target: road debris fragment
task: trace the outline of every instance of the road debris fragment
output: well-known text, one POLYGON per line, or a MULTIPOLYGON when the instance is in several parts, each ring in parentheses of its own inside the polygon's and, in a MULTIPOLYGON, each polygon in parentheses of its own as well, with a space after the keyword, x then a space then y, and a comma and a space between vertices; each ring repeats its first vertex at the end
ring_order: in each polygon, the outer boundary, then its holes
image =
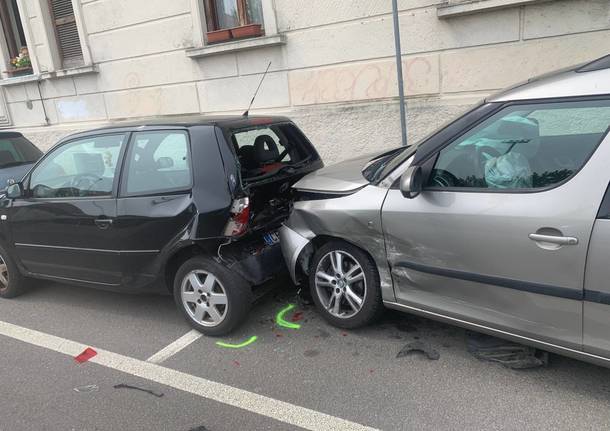
POLYGON ((243 342, 238 344, 234 344, 222 342, 220 341, 216 342, 216 345, 220 347, 226 348, 237 349, 245 347, 253 343, 257 340, 257 336, 252 336, 247 340, 243 342))
POLYGON ((290 322, 285 320, 284 316, 290 311, 295 308, 295 304, 290 304, 281 310, 280 310, 276 316, 276 323, 277 325, 285 328, 294 329, 300 329, 301 325, 297 323, 290 322))
POLYGON ((413 352, 419 352, 424 354, 428 359, 433 360, 437 360, 440 358, 440 354, 430 345, 421 341, 414 341, 404 346, 397 355, 396 358, 399 358, 407 356, 413 352))
POLYGON ((113 387, 116 389, 131 389, 140 391, 151 394, 152 395, 159 398, 163 397, 164 395, 163 393, 159 393, 152 390, 142 388, 126 384, 118 384, 113 387))
POLYGON ((74 358, 77 363, 83 363, 88 361, 92 358, 97 355, 97 352, 93 349, 91 347, 87 347, 84 351, 75 357, 74 358))
POLYGON ((73 388, 74 391, 80 393, 88 393, 95 392, 99 391, 99 386, 94 384, 90 385, 81 386, 73 388))
POLYGON ((548 365, 548 353, 537 349, 484 334, 473 332, 467 332, 467 350, 479 360, 499 363, 507 368, 514 369, 528 369, 542 367, 548 365))

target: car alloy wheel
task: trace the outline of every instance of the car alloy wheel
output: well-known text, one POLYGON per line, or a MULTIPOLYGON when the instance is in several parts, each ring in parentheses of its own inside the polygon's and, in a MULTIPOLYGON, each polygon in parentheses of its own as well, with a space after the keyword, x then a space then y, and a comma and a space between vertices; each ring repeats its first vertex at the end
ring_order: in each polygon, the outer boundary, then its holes
POLYGON ((227 314, 228 308, 228 301, 225 289, 220 281, 211 273, 201 270, 192 270, 183 279, 180 292, 183 305, 189 316, 192 319, 198 324, 208 327, 214 327, 222 323, 227 314))
POLYGON ((2 255, 0 255, 0 291, 5 290, 7 290, 9 285, 9 275, 7 263, 2 255))
POLYGON ((366 280, 362 266, 351 254, 340 250, 333 250, 324 255, 317 265, 314 282, 317 295, 325 309, 333 316, 344 319, 353 317, 361 310, 366 294, 366 280))

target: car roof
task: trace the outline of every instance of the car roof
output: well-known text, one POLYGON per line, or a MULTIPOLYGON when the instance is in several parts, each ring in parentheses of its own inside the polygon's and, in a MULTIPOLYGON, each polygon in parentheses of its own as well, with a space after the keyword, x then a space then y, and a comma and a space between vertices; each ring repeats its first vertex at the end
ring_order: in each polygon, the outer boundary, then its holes
POLYGON ((289 118, 282 116, 242 116, 237 115, 217 116, 192 115, 188 116, 170 116, 150 118, 138 120, 118 121, 103 127, 84 131, 71 134, 63 138, 58 144, 77 138, 86 137, 98 134, 118 132, 124 133, 136 131, 149 131, 162 129, 166 128, 171 129, 181 129, 199 126, 216 126, 229 129, 236 129, 280 123, 291 122, 289 118))
POLYGON ((20 132, 10 131, 0 131, 0 138, 8 138, 23 137, 23 136, 20 132))
POLYGON ((553 98, 583 96, 610 95, 610 54, 590 62, 536 77, 493 95, 486 99, 487 102, 504 102, 508 101, 553 98))
POLYGON ((216 126, 233 129, 252 126, 269 124, 290 121, 287 117, 277 116, 247 116, 247 117, 235 115, 229 116, 213 116, 194 115, 190 116, 173 116, 153 118, 138 120, 123 121, 116 122, 107 126, 89 131, 88 133, 116 129, 132 129, 137 130, 149 128, 170 127, 216 126))

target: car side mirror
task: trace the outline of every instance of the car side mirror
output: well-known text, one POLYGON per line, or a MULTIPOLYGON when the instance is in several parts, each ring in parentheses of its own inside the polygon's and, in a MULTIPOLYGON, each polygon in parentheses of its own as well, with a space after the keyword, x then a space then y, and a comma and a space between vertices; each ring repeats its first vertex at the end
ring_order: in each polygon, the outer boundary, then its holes
POLYGON ((13 199, 18 198, 23 196, 23 189, 21 183, 14 183, 9 186, 8 187, 6 193, 7 197, 13 199))
POLYGON ((423 186, 423 175, 422 170, 420 166, 411 166, 402 174, 400 181, 400 190, 402 194, 405 198, 412 199, 416 197, 421 193, 423 186))

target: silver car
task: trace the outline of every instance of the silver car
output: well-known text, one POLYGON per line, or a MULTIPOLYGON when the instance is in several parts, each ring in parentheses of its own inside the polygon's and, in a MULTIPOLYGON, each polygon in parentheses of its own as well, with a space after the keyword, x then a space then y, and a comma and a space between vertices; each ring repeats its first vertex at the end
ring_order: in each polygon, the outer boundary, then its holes
POLYGON ((610 55, 590 63, 534 79, 493 96, 415 146, 401 148, 378 155, 358 158, 319 170, 294 185, 298 197, 291 216, 280 232, 283 253, 295 283, 308 283, 317 308, 330 323, 343 328, 356 328, 374 320, 385 307, 436 319, 610 367, 610 101, 610 55))

